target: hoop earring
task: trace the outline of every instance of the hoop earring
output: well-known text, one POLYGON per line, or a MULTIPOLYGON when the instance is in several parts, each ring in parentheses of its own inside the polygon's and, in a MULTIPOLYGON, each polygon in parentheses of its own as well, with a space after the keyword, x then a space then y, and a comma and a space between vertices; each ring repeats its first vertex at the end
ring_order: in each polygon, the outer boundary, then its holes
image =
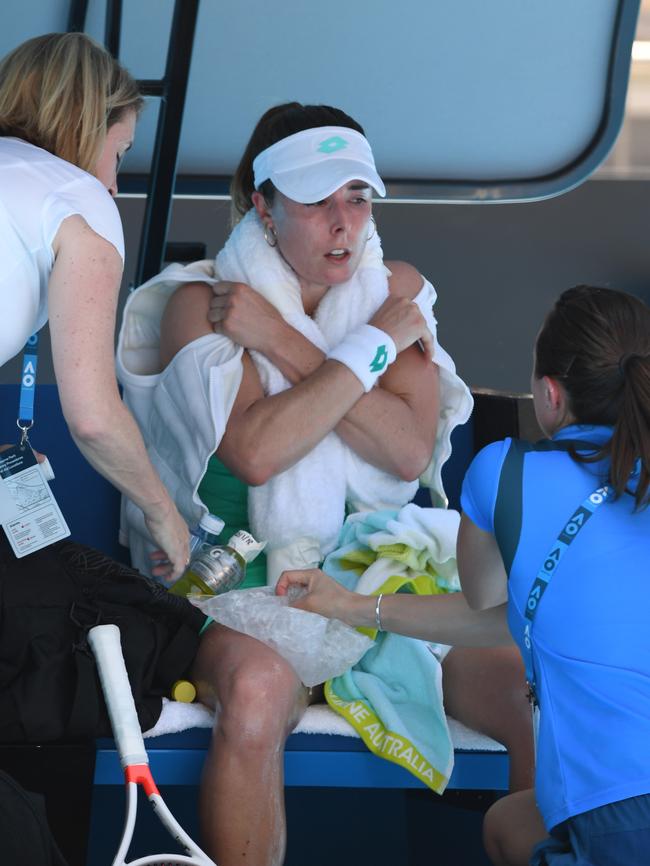
POLYGON ((264 238, 267 244, 272 248, 277 247, 277 236, 271 224, 267 225, 265 223, 264 234, 264 238), (273 243, 269 238, 269 233, 273 239, 273 243))
POLYGON ((372 230, 370 234, 368 235, 367 240, 368 241, 376 234, 377 228, 376 222, 374 217, 372 214, 369 221, 372 223, 372 230))

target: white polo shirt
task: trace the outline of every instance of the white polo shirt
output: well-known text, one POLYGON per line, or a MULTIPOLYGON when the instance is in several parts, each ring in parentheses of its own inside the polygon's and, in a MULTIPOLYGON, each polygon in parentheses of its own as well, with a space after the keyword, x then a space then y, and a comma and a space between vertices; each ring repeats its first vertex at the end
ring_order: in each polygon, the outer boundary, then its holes
POLYGON ((49 278, 54 264, 53 242, 62 221, 70 215, 79 214, 95 232, 110 242, 124 260, 124 241, 121 221, 115 204, 105 187, 92 175, 42 149, 16 138, 0 137, 0 365, 18 353, 30 335, 44 325, 48 317, 47 291, 49 278))

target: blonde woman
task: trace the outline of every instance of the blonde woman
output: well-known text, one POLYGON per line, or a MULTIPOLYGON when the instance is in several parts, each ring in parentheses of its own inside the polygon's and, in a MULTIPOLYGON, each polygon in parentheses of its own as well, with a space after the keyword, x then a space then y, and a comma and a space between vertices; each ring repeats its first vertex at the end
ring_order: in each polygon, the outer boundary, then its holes
POLYGON ((131 145, 142 100, 134 80, 106 51, 83 34, 49 34, 28 40, 0 62, 0 309, 0 365, 17 354, 31 334, 41 328, 49 318, 55 374, 66 421, 79 448, 97 471, 140 504, 153 538, 169 560, 172 574, 180 574, 187 558, 187 528, 149 462, 138 429, 120 399, 114 374, 113 346, 116 304, 123 269, 124 247, 122 227, 115 203, 119 163, 131 145))
MULTIPOLYGON (((138 428, 120 398, 115 380, 113 346, 116 305, 123 267, 124 245, 120 218, 114 202, 120 161, 131 145, 142 100, 132 78, 105 50, 83 34, 50 34, 25 41, 0 63, 0 365, 17 354, 30 336, 49 319, 54 367, 63 411, 72 436, 89 462, 114 485, 140 503, 149 530, 166 562, 158 565, 160 573, 180 574, 188 558, 188 529, 148 459, 138 428)), ((161 697, 194 660, 202 618, 185 602, 172 611, 156 594, 155 585, 98 553, 66 540, 16 559, 4 535, 0 534, 0 738, 3 742, 44 740, 97 733, 103 725, 89 715, 79 729, 72 720, 75 694, 85 714, 100 702, 93 670, 82 683, 81 669, 89 655, 83 651, 83 628, 99 621, 119 622, 142 723, 148 728, 161 712, 161 697), (173 640, 173 670, 160 661, 173 640)))

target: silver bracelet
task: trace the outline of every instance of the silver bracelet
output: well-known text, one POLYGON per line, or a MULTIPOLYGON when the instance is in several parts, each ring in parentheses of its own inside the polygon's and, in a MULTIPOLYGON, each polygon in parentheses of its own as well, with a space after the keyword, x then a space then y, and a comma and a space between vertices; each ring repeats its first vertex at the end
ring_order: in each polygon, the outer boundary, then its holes
POLYGON ((381 618, 381 603, 383 596, 381 592, 377 598, 375 609, 375 621, 378 631, 383 631, 383 628, 381 618))

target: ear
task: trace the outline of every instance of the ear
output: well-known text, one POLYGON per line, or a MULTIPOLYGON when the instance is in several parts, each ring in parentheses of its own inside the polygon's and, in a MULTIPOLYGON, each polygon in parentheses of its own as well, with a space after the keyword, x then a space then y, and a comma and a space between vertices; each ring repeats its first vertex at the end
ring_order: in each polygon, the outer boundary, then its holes
POLYGON ((554 418, 556 429, 576 422, 570 407, 570 401, 566 390, 559 380, 552 377, 543 377, 544 387, 544 395, 547 402, 547 406, 554 418))
POLYGON ((545 403, 545 407, 550 410, 557 411, 564 399, 565 394, 563 389, 558 380, 548 376, 542 377, 543 387, 543 391, 545 403))
POLYGON ((271 212, 269 206, 264 197, 259 191, 254 191, 251 196, 251 199, 261 221, 266 225, 270 225, 272 218, 271 212))

